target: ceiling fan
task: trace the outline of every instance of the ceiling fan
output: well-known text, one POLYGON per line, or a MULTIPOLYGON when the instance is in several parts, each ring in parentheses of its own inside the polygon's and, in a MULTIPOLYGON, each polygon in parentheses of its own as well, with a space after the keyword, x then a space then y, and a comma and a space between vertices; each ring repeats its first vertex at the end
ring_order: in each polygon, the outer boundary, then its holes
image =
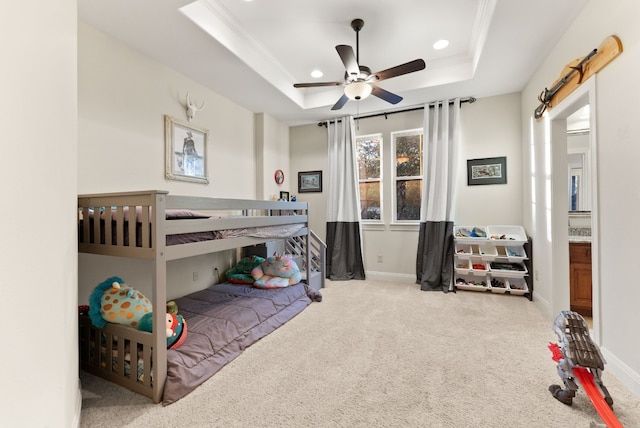
POLYGON ((370 68, 359 64, 359 31, 364 27, 364 21, 360 19, 355 19, 351 22, 351 26, 356 33, 356 55, 350 45, 337 45, 336 49, 346 69, 344 82, 327 82, 297 83, 293 86, 297 88, 331 86, 344 86, 344 93, 331 109, 338 110, 342 108, 349 99, 358 100, 366 98, 371 94, 392 104, 396 104, 403 100, 400 96, 385 90, 376 85, 376 82, 425 69, 426 65, 423 59, 418 59, 393 67, 375 73, 371 72, 370 68))

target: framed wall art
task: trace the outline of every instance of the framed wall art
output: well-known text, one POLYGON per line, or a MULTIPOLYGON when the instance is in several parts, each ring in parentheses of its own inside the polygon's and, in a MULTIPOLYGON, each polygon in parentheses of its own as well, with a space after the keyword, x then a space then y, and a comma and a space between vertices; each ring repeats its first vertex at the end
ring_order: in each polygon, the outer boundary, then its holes
POLYGON ((189 123, 183 122, 165 114, 165 173, 167 179, 178 180, 200 183, 209 183, 207 171, 206 151, 209 138, 209 131, 205 129, 195 127, 189 123))
POLYGON ((468 185, 507 184, 507 172, 506 157, 495 157, 493 158, 484 158, 467 160, 467 171, 468 185))
POLYGON ((313 192, 322 192, 322 170, 318 171, 314 171, 298 172, 298 193, 313 192))

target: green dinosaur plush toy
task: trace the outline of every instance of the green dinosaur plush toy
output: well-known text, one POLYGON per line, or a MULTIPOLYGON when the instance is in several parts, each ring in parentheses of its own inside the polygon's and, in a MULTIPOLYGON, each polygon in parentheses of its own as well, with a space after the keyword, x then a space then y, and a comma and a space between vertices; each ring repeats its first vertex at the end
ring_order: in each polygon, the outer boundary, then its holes
POLYGON ((254 283, 254 279, 251 274, 252 270, 266 260, 262 257, 254 255, 252 256, 242 258, 234 267, 226 271, 225 274, 228 282, 236 284, 244 284, 251 285, 254 283))

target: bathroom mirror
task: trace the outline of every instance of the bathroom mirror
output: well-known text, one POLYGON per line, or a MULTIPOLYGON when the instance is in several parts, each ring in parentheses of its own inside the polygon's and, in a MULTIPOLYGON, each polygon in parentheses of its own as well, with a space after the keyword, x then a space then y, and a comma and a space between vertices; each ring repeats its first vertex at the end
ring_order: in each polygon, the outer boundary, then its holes
POLYGON ((586 105, 567 118, 568 181, 569 191, 569 212, 587 212, 591 210, 590 191, 591 185, 590 162, 590 140, 589 117, 589 105, 586 105))

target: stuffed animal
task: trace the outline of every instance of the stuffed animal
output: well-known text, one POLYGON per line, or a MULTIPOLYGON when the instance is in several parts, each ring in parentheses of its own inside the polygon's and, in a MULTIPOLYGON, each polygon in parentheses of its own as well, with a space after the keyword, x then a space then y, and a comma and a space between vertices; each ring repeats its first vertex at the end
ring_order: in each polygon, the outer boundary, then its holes
POLYGON ((267 258, 263 263, 253 269, 251 274, 255 281, 253 286, 257 288, 282 288, 296 284, 301 281, 301 273, 295 261, 289 256, 284 256, 276 255, 267 258))
POLYGON ((91 320, 94 325, 99 328, 103 328, 108 322, 121 324, 137 328, 140 320, 145 314, 152 312, 152 304, 143 294, 136 290, 127 286, 120 277, 112 276, 101 283, 93 290, 89 300, 90 305, 89 314, 91 320))
MULTIPOLYGON (((98 285, 93 291, 90 297, 89 316, 94 326, 102 329, 108 322, 126 325, 144 331, 152 332, 152 304, 142 293, 126 285, 120 277, 115 276, 107 279, 98 285)), ((172 301, 167 304, 166 322, 167 336, 167 347, 173 350, 183 343, 187 335, 187 326, 183 316, 177 314, 177 305, 172 301)))
POLYGON ((255 255, 252 256, 244 257, 232 268, 226 271, 225 274, 228 282, 236 284, 246 284, 251 285, 254 283, 254 279, 251 274, 253 269, 265 261, 266 260, 262 257, 255 255))
MULTIPOLYGON (((186 339, 187 335, 187 323, 183 316, 177 313, 177 307, 176 302, 172 301, 167 303, 166 324, 167 349, 175 349, 182 345, 186 339)), ((152 332, 152 314, 148 313, 141 318, 138 328, 138 330, 152 332)))

